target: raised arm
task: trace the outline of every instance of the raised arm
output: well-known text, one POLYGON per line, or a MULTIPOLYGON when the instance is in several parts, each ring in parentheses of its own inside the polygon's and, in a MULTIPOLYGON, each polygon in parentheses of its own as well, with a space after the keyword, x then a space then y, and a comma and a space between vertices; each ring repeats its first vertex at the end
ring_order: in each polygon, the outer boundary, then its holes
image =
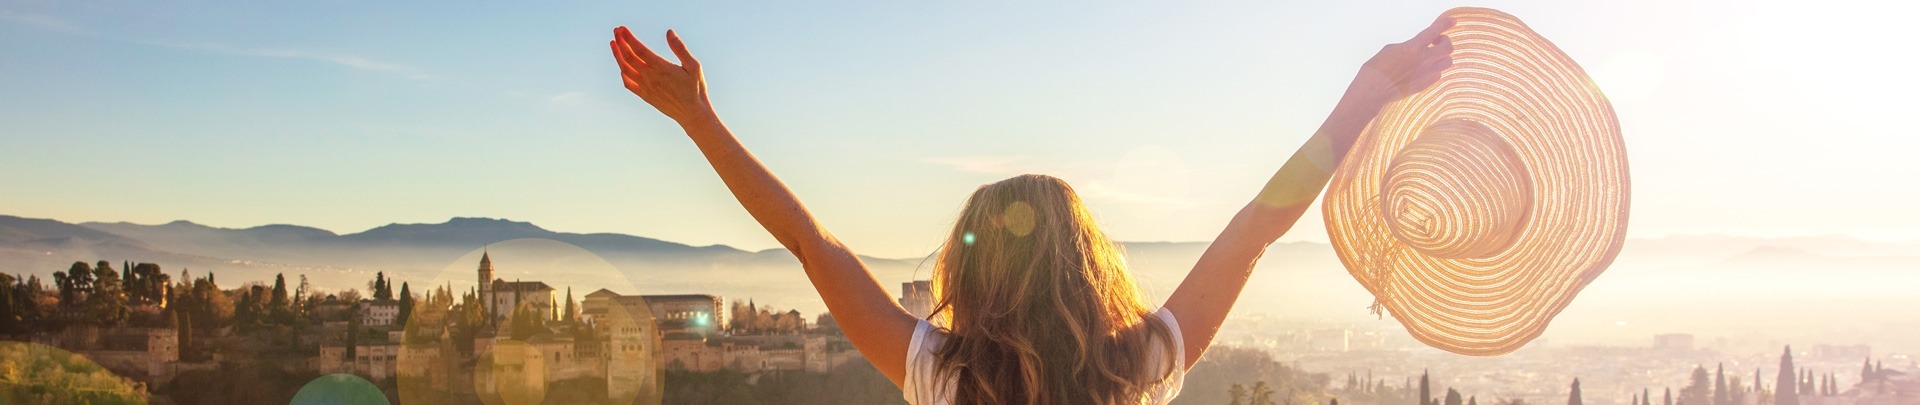
POLYGON ((1268 245, 1287 232, 1315 200, 1364 127, 1385 104, 1432 86, 1443 70, 1451 65, 1451 42, 1441 33, 1454 24, 1450 18, 1442 18, 1407 42, 1387 45, 1365 64, 1325 122, 1279 170, 1252 201, 1239 211, 1197 262, 1193 270, 1168 299, 1165 307, 1176 315, 1182 331, 1186 366, 1190 367, 1204 354, 1244 287, 1254 265, 1268 245))
POLYGON ((893 300, 857 256, 825 230, 805 208, 795 195, 747 150, 720 121, 709 102, 700 65, 673 31, 667 31, 667 42, 682 64, 670 63, 645 46, 624 27, 618 27, 610 46, 620 67, 626 88, 680 124, 743 207, 773 236, 800 260, 805 272, 853 345, 884 374, 898 385, 904 380, 905 354, 916 320, 893 300))

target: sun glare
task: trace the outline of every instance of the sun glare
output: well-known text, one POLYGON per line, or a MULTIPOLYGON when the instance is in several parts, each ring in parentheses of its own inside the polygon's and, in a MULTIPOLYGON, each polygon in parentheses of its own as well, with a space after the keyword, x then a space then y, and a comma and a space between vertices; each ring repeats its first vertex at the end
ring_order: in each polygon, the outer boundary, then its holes
POLYGON ((1664 78, 1664 69, 1662 59, 1653 53, 1640 50, 1627 50, 1612 55, 1603 60, 1592 72, 1594 81, 1602 90, 1609 100, 1615 103, 1631 103, 1645 98, 1657 92, 1664 78))

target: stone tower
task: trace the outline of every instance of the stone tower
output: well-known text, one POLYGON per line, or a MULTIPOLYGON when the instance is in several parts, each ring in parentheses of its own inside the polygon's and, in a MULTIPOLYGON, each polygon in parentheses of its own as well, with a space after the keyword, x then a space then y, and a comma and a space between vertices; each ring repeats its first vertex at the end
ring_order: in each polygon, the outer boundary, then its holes
POLYGON ((488 253, 484 252, 478 268, 479 290, 480 296, 476 298, 485 299, 491 299, 492 281, 495 277, 493 266, 488 253))

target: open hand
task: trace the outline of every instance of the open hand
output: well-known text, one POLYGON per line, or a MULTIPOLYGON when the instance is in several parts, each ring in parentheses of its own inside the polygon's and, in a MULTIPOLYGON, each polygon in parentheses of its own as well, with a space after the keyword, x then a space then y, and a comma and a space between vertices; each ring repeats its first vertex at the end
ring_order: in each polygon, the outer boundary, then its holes
POLYGON ((690 125, 714 118, 715 114, 709 101, 704 80, 698 60, 694 58, 674 31, 669 30, 666 34, 668 44, 681 63, 675 64, 662 58, 632 35, 625 26, 614 29, 614 39, 609 43, 620 68, 625 87, 667 116, 684 126, 690 125))
POLYGON ((1455 19, 1444 16, 1408 41, 1387 45, 1363 65, 1350 89, 1359 95, 1382 104, 1394 101, 1424 90, 1436 83, 1442 72, 1452 65, 1452 41, 1443 33, 1455 25, 1455 19))

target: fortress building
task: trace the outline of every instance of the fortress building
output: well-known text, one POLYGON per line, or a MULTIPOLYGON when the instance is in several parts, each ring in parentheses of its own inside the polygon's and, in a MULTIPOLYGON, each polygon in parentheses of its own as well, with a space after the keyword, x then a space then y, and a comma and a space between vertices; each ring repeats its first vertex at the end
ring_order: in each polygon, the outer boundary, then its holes
POLYGON ((487 303, 487 312, 492 314, 494 320, 503 320, 511 316, 514 310, 524 303, 539 314, 551 318, 551 314, 556 313, 555 305, 558 300, 555 296, 556 290, 543 282, 535 281, 506 281, 496 277, 489 253, 483 253, 478 270, 479 294, 487 303))

